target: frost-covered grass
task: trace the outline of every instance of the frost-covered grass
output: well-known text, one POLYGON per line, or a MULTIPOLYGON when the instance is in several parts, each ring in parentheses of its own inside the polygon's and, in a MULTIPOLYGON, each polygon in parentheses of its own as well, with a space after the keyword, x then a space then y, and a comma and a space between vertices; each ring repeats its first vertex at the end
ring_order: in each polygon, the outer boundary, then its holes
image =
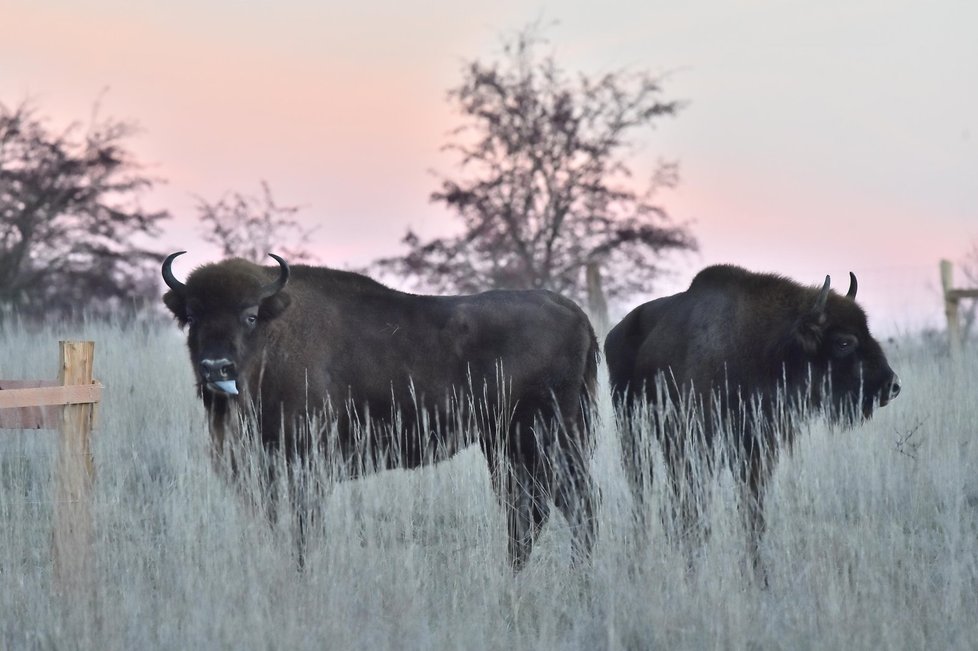
POLYGON ((636 544, 632 506, 618 459, 618 443, 609 399, 602 393, 600 443, 592 465, 602 491, 599 540, 590 566, 570 565, 570 535, 560 515, 552 516, 525 571, 514 577, 507 563, 504 516, 491 491, 485 463, 476 449, 424 471, 392 471, 335 486, 311 535, 307 566, 299 573, 292 558, 290 529, 265 525, 211 469, 203 410, 196 399, 182 336, 173 326, 48 326, 40 332, 8 323, 0 332, 0 378, 56 378, 57 340, 73 338, 96 340, 95 374, 106 386, 95 439, 93 570, 85 587, 62 595, 53 588, 52 537, 56 432, 0 431, 0 649, 285 648, 643 649, 648 648, 968 648, 978 640, 978 388, 978 357, 973 350, 960 369, 910 342, 887 349, 905 392, 871 422, 851 430, 834 430, 816 421, 801 437, 793 455, 781 459, 767 500, 768 531, 762 548, 768 587, 753 582, 730 477, 721 476, 708 510, 712 535, 689 572, 684 553, 666 540, 658 515, 666 492, 657 480, 647 516, 648 544, 636 544))

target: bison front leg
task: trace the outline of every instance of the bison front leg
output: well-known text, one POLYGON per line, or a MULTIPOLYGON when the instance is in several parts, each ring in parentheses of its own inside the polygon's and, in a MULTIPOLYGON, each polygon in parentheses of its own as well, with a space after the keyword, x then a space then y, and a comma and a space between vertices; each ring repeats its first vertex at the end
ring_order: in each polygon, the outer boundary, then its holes
POLYGON ((242 421, 234 418, 232 414, 224 416, 211 416, 209 423, 210 443, 209 448, 211 464, 216 475, 233 487, 252 516, 273 519, 266 498, 270 481, 270 470, 265 462, 259 445, 242 433, 247 425, 242 421))
POLYGON ((234 444, 239 442, 240 437, 236 435, 234 427, 229 423, 230 416, 225 413, 217 413, 213 411, 208 413, 208 427, 210 438, 209 450, 211 463, 215 473, 224 478, 230 480, 238 475, 239 465, 234 448, 234 444))
POLYGON ((739 476, 741 483, 741 500, 747 539, 747 554, 755 579, 762 585, 767 585, 767 577, 760 549, 766 526, 764 511, 764 501, 767 484, 770 478, 773 462, 772 450, 763 450, 761 444, 755 443, 746 451, 740 463, 739 476))

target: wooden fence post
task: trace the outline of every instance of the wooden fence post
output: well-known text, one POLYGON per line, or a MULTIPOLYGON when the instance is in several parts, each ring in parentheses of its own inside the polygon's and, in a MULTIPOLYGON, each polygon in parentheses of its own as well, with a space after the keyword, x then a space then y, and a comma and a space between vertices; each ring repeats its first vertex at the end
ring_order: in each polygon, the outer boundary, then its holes
POLYGON ((589 310, 597 336, 602 339, 607 332, 609 324, 608 306, 602 286, 599 265, 593 262, 586 265, 586 284, 589 310))
POLYGON ((56 462, 52 546, 54 588, 61 591, 83 588, 89 580, 92 567, 92 525, 91 502, 94 473, 91 438, 97 404, 101 398, 102 385, 93 379, 94 341, 79 342, 61 341, 59 353, 59 380, 0 380, 0 429, 58 429, 60 433, 58 456, 56 462))
POLYGON ((944 308, 947 324, 950 354, 953 360, 960 357, 961 348, 960 327, 958 315, 958 306, 959 300, 953 293, 953 263, 943 258, 940 262, 940 271, 944 302, 944 308))
POLYGON ((92 526, 91 501, 94 473, 91 438, 97 404, 101 398, 102 385, 93 379, 94 341, 76 342, 62 341, 59 346, 59 380, 0 380, 0 429, 59 429, 60 435, 55 471, 52 547, 54 589, 63 591, 85 587, 92 569, 92 526))
MULTIPOLYGON (((94 466, 91 445, 91 433, 95 416, 95 403, 68 404, 63 407, 60 422, 60 437, 56 470, 56 483, 54 511, 53 554, 55 583, 61 590, 78 588, 88 582, 92 569, 92 525, 91 502, 94 474, 94 466)), ((94 342, 61 341, 59 356, 59 385, 93 385, 94 342)))
POLYGON ((953 288, 953 264, 947 260, 941 260, 940 265, 941 276, 949 340, 950 356, 954 359, 959 359, 963 344, 961 329, 959 324, 958 309, 960 300, 964 298, 978 299, 978 288, 953 288))

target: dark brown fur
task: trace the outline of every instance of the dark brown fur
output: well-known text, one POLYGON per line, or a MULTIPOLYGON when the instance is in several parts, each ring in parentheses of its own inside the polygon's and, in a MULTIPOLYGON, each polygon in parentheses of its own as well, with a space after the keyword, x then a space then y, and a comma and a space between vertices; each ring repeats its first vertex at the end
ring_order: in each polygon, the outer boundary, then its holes
POLYGON ((549 497, 572 525, 577 553, 588 555, 594 537, 593 492, 589 463, 593 444, 588 416, 595 383, 597 343, 585 314, 572 302, 548 291, 496 291, 470 296, 417 296, 395 291, 359 274, 310 266, 293 266, 287 287, 262 301, 259 290, 277 277, 280 271, 235 258, 195 269, 182 290, 171 289, 163 300, 183 326, 193 316, 187 337, 191 359, 203 388, 207 384, 198 365, 202 359, 232 359, 240 396, 229 396, 202 388, 202 399, 212 419, 212 435, 220 448, 231 407, 242 404, 258 409, 263 445, 275 451, 283 441, 288 459, 310 454, 298 433, 308 414, 334 413, 338 440, 312 442, 318 449, 341 455, 350 476, 370 467, 414 467, 444 459, 469 444, 479 444, 488 461, 495 489, 508 514, 511 560, 517 569, 525 562, 536 534, 549 515, 549 497), (420 424, 420 409, 442 424, 455 422, 460 413, 475 429, 459 441, 432 425, 427 432, 420 424), (359 445, 354 434, 370 415, 371 443, 359 445), (246 315, 257 311, 254 326, 246 324, 246 315))
MULTIPOLYGON (((701 492, 693 488, 692 468, 697 458, 705 468, 720 436, 728 462, 745 488, 751 553, 757 563, 757 545, 764 526, 762 504, 764 489, 782 445, 790 446, 798 416, 810 408, 824 407, 831 419, 850 422, 861 417, 869 418, 876 404, 885 404, 900 391, 898 381, 876 340, 870 335, 864 311, 855 303, 855 277, 850 291, 852 298, 825 290, 824 309, 817 308, 822 291, 776 275, 753 273, 731 265, 707 267, 697 275, 687 291, 639 305, 609 332, 604 345, 615 404, 628 414, 643 404, 651 404, 658 415, 657 429, 681 517, 680 524, 694 528, 701 492), (703 410, 702 430, 694 433, 674 422, 664 423, 663 401, 673 405, 695 403, 703 410)), ((637 499, 649 468, 635 465, 641 442, 634 438, 640 428, 625 426, 623 440, 624 461, 637 499)))

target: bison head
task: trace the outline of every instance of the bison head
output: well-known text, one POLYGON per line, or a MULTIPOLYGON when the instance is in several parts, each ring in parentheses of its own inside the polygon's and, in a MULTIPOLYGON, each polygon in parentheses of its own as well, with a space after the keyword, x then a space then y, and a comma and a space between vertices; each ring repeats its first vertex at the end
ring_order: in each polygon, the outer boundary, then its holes
POLYGON ((788 338, 787 365, 789 386, 799 386, 798 382, 810 382, 815 403, 830 407, 832 415, 837 418, 858 417, 870 418, 876 405, 883 406, 898 395, 901 388, 899 379, 889 365, 880 345, 870 334, 865 313, 855 302, 857 283, 855 275, 850 272, 850 287, 845 297, 830 292, 830 277, 826 276, 824 283, 814 302, 802 307, 802 314, 794 323, 788 338))
POLYGON ((289 294, 283 291, 291 273, 287 262, 275 254, 268 254, 279 263, 278 279, 271 280, 266 269, 243 259, 233 259, 201 267, 192 272, 185 285, 176 279, 171 268, 174 259, 185 252, 181 251, 168 256, 162 264, 163 279, 170 289, 163 297, 164 303, 177 319, 181 327, 188 326, 188 346, 199 385, 216 394, 235 395, 239 394, 238 381, 246 377, 260 358, 260 349, 266 325, 281 314, 290 304, 289 294))

